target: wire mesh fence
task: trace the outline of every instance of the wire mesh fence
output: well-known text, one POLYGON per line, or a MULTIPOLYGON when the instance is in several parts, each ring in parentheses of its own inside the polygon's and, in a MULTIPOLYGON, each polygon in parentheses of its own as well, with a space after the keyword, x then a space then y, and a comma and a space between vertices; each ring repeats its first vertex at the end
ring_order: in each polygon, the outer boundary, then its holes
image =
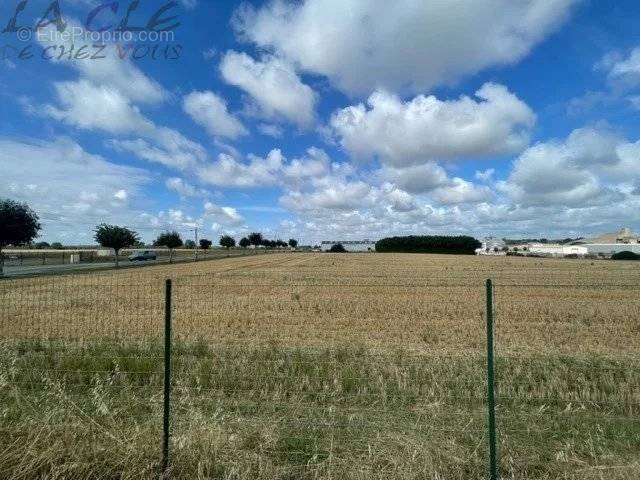
MULTIPOLYGON (((12 271, 29 273, 38 267, 57 267, 67 265, 89 265, 93 266, 114 265, 116 260, 115 255, 96 250, 43 250, 25 249, 23 250, 11 250, 0 253, 3 265, 8 271, 12 271)), ((119 265, 138 266, 153 263, 158 264, 202 261, 244 256, 282 253, 278 250, 236 248, 228 250, 220 248, 206 250, 178 249, 172 253, 167 249, 155 248, 150 250, 142 248, 137 250, 123 249, 118 256, 119 265), (147 251, 152 256, 142 259, 136 254, 147 251)))
MULTIPOLYGON (((170 459, 165 474, 180 478, 488 478, 490 474, 487 365, 486 294, 484 283, 468 276, 394 276, 393 270, 376 276, 357 271, 338 277, 300 257, 253 259, 201 274, 185 268, 176 272, 172 284, 170 361, 165 357, 166 271, 106 273, 0 281, 0 406, 2 410, 0 468, 10 476, 64 478, 106 476, 150 478, 163 471, 163 421, 166 411, 166 366, 170 366, 170 459)), ((495 334, 497 478, 636 478, 640 445, 640 365, 637 323, 637 291, 632 283, 559 283, 533 277, 526 284, 504 275, 495 285, 495 334)))

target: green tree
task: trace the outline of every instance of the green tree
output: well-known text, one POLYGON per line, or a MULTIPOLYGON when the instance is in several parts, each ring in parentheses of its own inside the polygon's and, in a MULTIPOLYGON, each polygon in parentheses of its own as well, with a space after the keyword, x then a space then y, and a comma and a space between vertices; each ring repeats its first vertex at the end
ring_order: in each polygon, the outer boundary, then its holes
POLYGON ((240 240, 239 245, 243 248, 248 248, 251 244, 250 240, 246 237, 244 237, 240 240))
POLYGON ((170 263, 172 263, 173 257, 173 253, 174 249, 182 246, 183 242, 179 233, 175 231, 170 231, 161 233, 155 241, 153 245, 159 246, 163 246, 168 248, 170 253, 169 257, 170 263))
POLYGON ((54 242, 51 244, 51 248, 57 250, 61 250, 64 248, 62 244, 63 243, 58 242, 54 242))
POLYGON ((96 227, 94 238, 97 243, 102 246, 108 248, 112 248, 115 252, 115 261, 116 269, 119 265, 119 253, 121 249, 133 246, 139 241, 139 237, 137 233, 125 227, 105 224, 101 224, 96 227))
POLYGON ((212 241, 207 239, 204 239, 204 238, 199 241, 200 247, 201 249, 206 251, 206 250, 210 249, 212 245, 212 241))
POLYGON ((37 214, 27 205, 6 199, 7 200, 0 200, 0 276, 3 276, 4 260, 4 256, 2 250, 9 245, 16 246, 20 246, 31 243, 37 236, 41 228, 37 214))
POLYGON ((347 253, 347 251, 344 246, 340 243, 332 245, 332 246, 329 251, 329 252, 334 253, 347 253))
POLYGON ((264 241, 262 234, 257 232, 253 232, 255 233, 252 233, 247 237, 251 245, 258 246, 262 245, 264 241))
POLYGON ((220 245, 228 250, 236 245, 236 242, 234 238, 228 235, 223 235, 220 239, 219 243, 220 245))
POLYGON ((192 250, 196 248, 196 244, 194 240, 189 239, 184 242, 184 247, 187 249, 192 249, 192 250))
POLYGON ((35 248, 39 250, 48 249, 52 246, 48 243, 49 242, 43 241, 35 244, 35 248))
POLYGON ((289 239, 288 245, 293 249, 297 248, 298 244, 298 242, 297 240, 292 238, 293 239, 289 239))

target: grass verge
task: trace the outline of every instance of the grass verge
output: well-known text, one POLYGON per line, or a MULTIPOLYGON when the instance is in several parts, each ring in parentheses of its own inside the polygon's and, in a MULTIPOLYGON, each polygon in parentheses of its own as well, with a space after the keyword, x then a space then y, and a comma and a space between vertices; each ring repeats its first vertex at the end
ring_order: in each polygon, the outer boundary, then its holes
MULTIPOLYGON (((415 355, 401 350, 385 354, 362 347, 325 348, 290 348, 277 344, 249 347, 178 344, 174 350, 172 419, 172 471, 175 478, 266 479, 320 478, 373 479, 400 478, 485 479, 486 475, 485 367, 482 356, 415 355)), ((152 478, 159 473, 162 419, 162 349, 157 345, 92 344, 81 347, 47 342, 5 343, 0 349, 0 469, 4 478, 152 478)), ((634 479, 640 477, 640 366, 605 357, 582 358, 550 355, 498 358, 500 466, 502 478, 535 479, 634 479)))

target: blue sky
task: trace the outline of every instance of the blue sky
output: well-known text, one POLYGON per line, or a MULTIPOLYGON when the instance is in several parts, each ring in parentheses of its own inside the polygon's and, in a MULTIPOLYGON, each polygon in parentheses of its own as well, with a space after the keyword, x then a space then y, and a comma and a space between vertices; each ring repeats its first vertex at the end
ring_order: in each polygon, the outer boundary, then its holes
MULTIPOLYGON (((59 0, 66 37, 52 23, 38 32, 1 32, 0 196, 28 202, 42 217, 44 240, 72 243, 90 243, 94 224, 106 222, 131 226, 149 240, 168 227, 190 236, 196 226, 204 237, 262 231, 268 236, 314 243, 324 239, 373 239, 392 234, 467 233, 479 236, 575 236, 640 226, 640 36, 638 28, 640 5, 635 1, 601 2, 593 0, 476 0, 428 1, 326 0, 243 2, 181 0, 161 15, 178 17, 172 39, 118 38, 114 27, 101 36, 87 38, 86 18, 104 3, 91 0, 59 0), (71 46, 104 58, 52 58, 52 53, 69 52, 71 46), (26 47, 32 58, 18 58, 17 52, 26 47), (132 48, 143 58, 131 59, 132 48), (99 53, 93 43, 105 44, 99 53)), ((34 27, 51 2, 30 0, 17 18, 17 27, 34 27)), ((145 25, 157 10, 170 2, 142 1, 130 15, 130 25, 145 25)), ((132 2, 120 1, 115 12, 101 8, 92 26, 118 25, 132 2)), ((7 26, 19 1, 4 1, 0 7, 0 25, 7 26)))

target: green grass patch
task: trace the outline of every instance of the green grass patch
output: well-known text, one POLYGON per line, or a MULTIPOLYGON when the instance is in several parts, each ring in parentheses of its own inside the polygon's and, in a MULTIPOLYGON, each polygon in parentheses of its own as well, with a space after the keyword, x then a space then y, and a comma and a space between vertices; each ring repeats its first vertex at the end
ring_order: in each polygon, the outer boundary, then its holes
MULTIPOLYGON (((244 347, 176 344, 173 354, 172 467, 176 478, 265 479, 314 478, 423 478, 480 479, 486 476, 485 366, 483 357, 417 356, 400 351, 385 355, 362 348, 291 349, 274 344, 264 347, 244 347)), ((157 474, 160 462, 163 361, 160 345, 97 344, 80 347, 43 342, 4 344, 0 349, 0 470, 6 478, 149 478, 157 474)), ((503 477, 523 479, 556 478, 636 478, 640 471, 640 365, 629 360, 598 357, 528 356, 497 359, 500 466, 503 477)))

